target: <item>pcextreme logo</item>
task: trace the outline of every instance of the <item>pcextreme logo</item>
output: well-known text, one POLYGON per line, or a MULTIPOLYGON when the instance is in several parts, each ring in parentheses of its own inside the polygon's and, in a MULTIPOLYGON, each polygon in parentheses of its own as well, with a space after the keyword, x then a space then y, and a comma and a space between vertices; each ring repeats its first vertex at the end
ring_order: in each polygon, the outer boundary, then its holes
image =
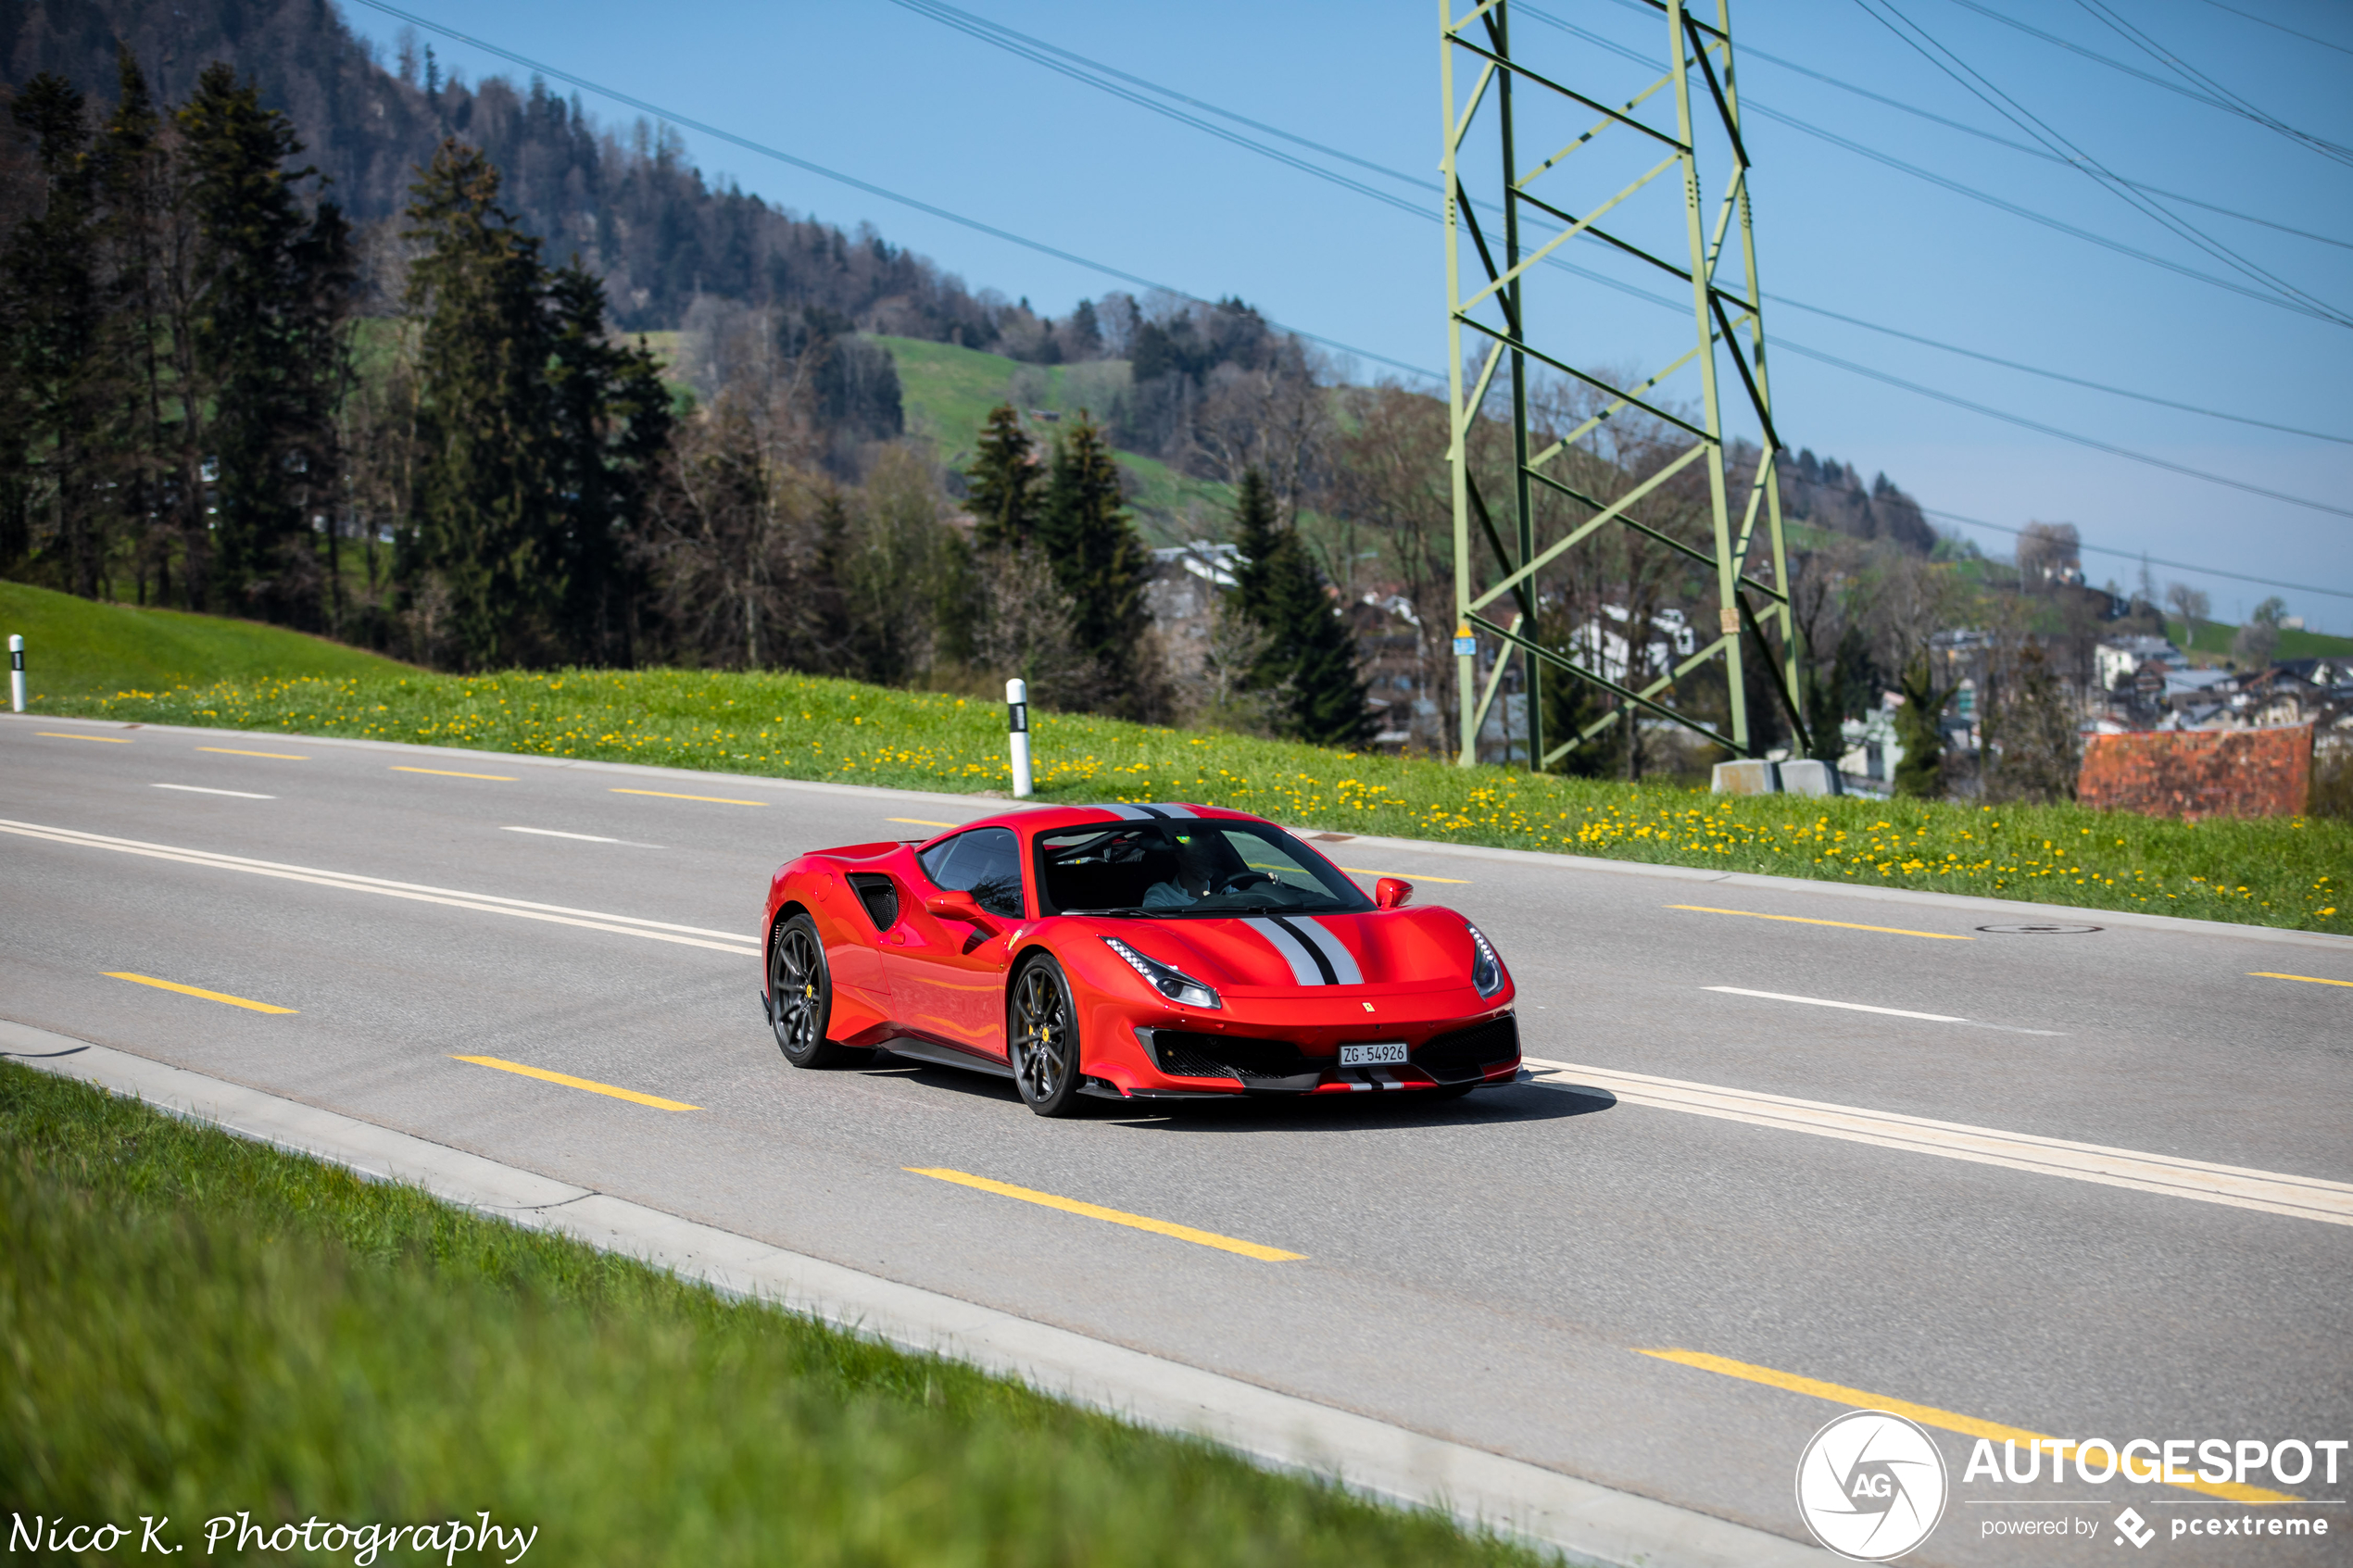
POLYGON ((1923 1542, 1938 1524, 1947 1501, 1948 1481, 1944 1458, 1926 1432, 1912 1421, 1886 1411, 1867 1410, 1849 1412, 1824 1425, 1808 1443, 1798 1462, 1795 1486, 1798 1509, 1817 1539, 1835 1554, 1857 1562, 1885 1562, 1903 1556, 1923 1542))

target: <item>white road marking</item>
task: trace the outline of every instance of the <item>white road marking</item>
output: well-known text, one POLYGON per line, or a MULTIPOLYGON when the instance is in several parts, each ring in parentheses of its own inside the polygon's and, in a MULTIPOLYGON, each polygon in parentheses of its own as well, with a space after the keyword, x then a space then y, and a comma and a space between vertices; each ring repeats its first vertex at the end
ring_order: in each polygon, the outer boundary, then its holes
POLYGON ((258 793, 172 784, 157 783, 150 786, 170 790, 254 799, 275 799, 276 796, 258 793))
POLYGON ((1530 1084, 1564 1091, 1598 1087, 1624 1102, 2105 1185, 2346 1225, 2353 1225, 2353 1184, 2238 1167, 1577 1064, 1525 1058, 1530 1084))
POLYGON ((522 826, 506 826, 501 830, 529 834, 598 843, 622 845, 643 847, 661 847, 612 837, 522 826))
POLYGON ((0 819, 0 832, 84 847, 104 849, 222 870, 585 928, 711 949, 751 958, 763 956, 757 941, 738 934, 619 915, 268 861, 0 819))
POLYGON ((1961 1017, 1778 993, 1731 986, 1718 985, 1703 987, 1710 991, 1801 1004, 1934 1022, 1963 1024, 2008 1032, 2053 1037, 2063 1037, 2063 1032, 2023 1028, 1986 1023, 1961 1017))

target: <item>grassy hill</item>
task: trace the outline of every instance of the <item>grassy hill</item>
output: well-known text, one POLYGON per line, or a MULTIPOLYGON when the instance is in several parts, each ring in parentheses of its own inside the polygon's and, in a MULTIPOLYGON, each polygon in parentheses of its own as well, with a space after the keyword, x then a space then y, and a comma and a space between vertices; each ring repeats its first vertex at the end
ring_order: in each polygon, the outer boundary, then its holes
MULTIPOLYGON (((2353 639, 2302 630, 2284 629, 2280 632, 2273 658, 2277 659, 2353 657, 2353 639)), ((2195 639, 2188 638, 2186 623, 2177 619, 2167 620, 2167 636, 2186 652, 2225 660, 2230 657, 2238 626, 2202 621, 2195 639)))
MULTIPOLYGON (((1070 417, 1087 408, 1100 420, 1108 414, 1110 396, 1126 366, 1114 360, 1070 366, 1029 366, 1005 357, 951 345, 878 335, 872 340, 891 353, 900 381, 908 430, 935 441, 942 460, 960 469, 970 461, 976 433, 991 409, 1005 402, 1070 417)), ((1229 486, 1180 474, 1157 458, 1118 451, 1116 459, 1131 483, 1130 502, 1150 542, 1168 545, 1221 532, 1199 521, 1229 512, 1234 499, 1229 486)))
POLYGON ((307 676, 350 678, 406 674, 409 667, 327 640, 260 623, 170 610, 97 603, 22 583, 0 582, 0 636, 21 633, 26 639, 28 694, 32 703, 55 706, 61 701, 234 680, 307 676))

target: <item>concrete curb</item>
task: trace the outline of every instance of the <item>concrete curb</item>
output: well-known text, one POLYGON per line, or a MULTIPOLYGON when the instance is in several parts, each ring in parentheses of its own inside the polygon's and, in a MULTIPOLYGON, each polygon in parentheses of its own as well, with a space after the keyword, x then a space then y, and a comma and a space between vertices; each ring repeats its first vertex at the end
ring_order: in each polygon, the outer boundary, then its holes
MULTIPOLYGON (((1340 833, 1340 840, 1371 847, 1618 875, 1642 876, 1989 913, 2021 920, 2055 920, 2252 940, 2353 954, 2353 937, 2123 910, 2045 904, 1874 885, 1604 859, 1544 851, 1340 833)), ((351 748, 465 759, 488 763, 585 770, 633 776, 725 782, 736 785, 846 797, 874 796, 969 808, 985 801, 992 810, 1013 809, 1015 803, 1000 797, 624 763, 284 732, 256 732, 0 712, 0 720, 214 737, 234 735, 351 748)), ((1294 827, 1303 836, 1338 831, 1294 827)))
POLYGON ((1339 1478, 1353 1489, 1408 1506, 1430 1506, 1560 1550, 1574 1562, 1647 1568, 1830 1568, 1830 1555, 1787 1538, 803 1255, 366 1122, 138 1056, 0 1020, 0 1056, 375 1179, 410 1183, 436 1198, 518 1224, 559 1233, 702 1282, 727 1295, 769 1300, 912 1351, 939 1354, 1143 1425, 1202 1436, 1275 1467, 1339 1478))

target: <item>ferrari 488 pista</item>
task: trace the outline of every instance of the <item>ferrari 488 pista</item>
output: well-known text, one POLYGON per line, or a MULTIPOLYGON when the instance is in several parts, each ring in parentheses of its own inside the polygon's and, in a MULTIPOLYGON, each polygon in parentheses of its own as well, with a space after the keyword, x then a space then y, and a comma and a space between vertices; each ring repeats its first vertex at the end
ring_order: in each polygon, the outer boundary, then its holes
POLYGON ((764 909, 765 1015, 787 1060, 807 1068, 861 1060, 873 1051, 1013 1077, 1025 1102, 1041 1116, 1070 1114, 1082 1096, 1131 1099, 1403 1090, 1445 1097, 1516 1078, 1519 1059, 1511 976, 1487 938, 1462 915, 1441 908, 1408 908, 1409 884, 1382 877, 1372 897, 1311 846, 1263 818, 1199 805, 1120 805, 1026 809, 976 822, 925 842, 864 844, 803 854, 774 873, 764 909))

